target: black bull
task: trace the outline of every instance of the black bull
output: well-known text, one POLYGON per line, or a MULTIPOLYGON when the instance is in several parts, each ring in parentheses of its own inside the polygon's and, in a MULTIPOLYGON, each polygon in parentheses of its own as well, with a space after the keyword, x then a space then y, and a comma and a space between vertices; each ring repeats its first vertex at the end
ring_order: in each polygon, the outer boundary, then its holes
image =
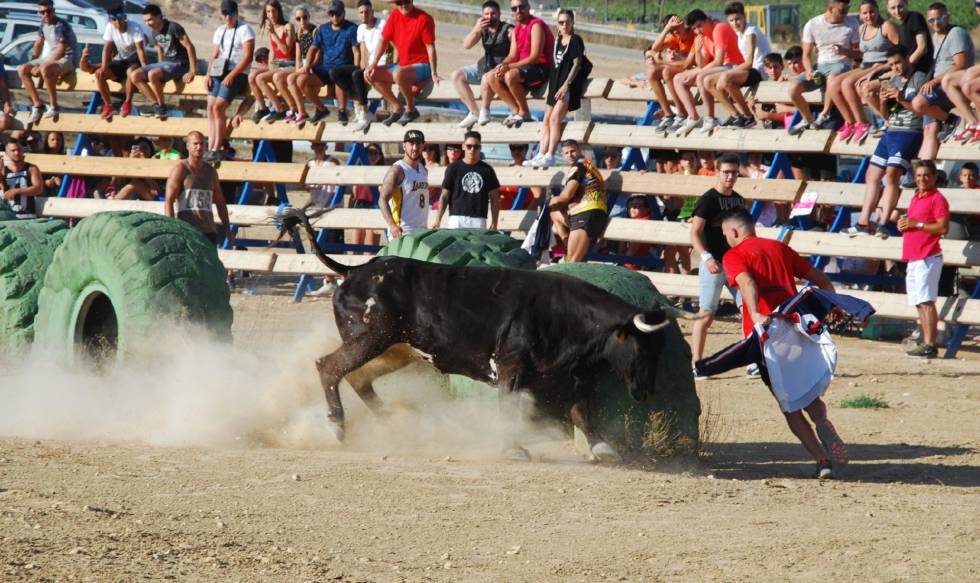
MULTIPOLYGON (((658 360, 664 343, 662 330, 671 322, 659 306, 644 312, 612 294, 574 277, 543 271, 482 267, 453 267, 397 257, 380 257, 355 268, 330 259, 314 242, 314 251, 323 264, 347 278, 332 299, 342 347, 316 361, 328 408, 328 417, 338 438, 343 440, 344 412, 339 395, 339 383, 345 377, 373 412, 380 412, 380 402, 371 384, 374 379, 411 361, 407 345, 429 356, 433 365, 443 373, 461 375, 496 385, 502 396, 526 389, 542 409, 565 413, 587 438, 593 454, 600 459, 617 459, 618 455, 591 431, 588 406, 599 372, 610 369, 625 385, 634 399, 643 400, 653 394, 658 360)), ((283 234, 302 224, 313 242, 316 236, 304 212, 292 208, 283 215, 283 234)))

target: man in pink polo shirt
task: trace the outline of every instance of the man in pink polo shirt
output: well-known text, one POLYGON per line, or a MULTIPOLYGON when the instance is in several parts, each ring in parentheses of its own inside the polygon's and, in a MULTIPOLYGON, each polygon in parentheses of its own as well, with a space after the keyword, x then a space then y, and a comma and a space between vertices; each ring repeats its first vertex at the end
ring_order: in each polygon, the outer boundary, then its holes
POLYGON ((943 261, 940 238, 947 233, 950 214, 948 202, 936 187, 937 170, 933 161, 919 160, 912 167, 916 191, 909 205, 908 214, 898 221, 898 228, 903 234, 903 261, 907 261, 906 290, 909 304, 917 307, 923 343, 907 353, 911 358, 932 358, 938 355, 936 343, 938 316, 935 304, 938 296, 938 287, 943 261))

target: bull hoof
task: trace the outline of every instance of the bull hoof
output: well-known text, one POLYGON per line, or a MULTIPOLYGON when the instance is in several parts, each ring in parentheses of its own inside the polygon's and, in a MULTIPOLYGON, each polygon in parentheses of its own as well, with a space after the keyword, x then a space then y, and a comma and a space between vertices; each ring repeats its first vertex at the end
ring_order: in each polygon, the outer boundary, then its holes
POLYGON ((343 426, 337 423, 333 422, 328 422, 327 426, 330 432, 339 443, 343 443, 345 435, 345 430, 343 426))
POLYGON ((608 444, 605 442, 599 442, 591 447, 591 452, 595 460, 601 463, 620 463, 622 460, 621 456, 608 444))
POLYGON ((503 455, 506 459, 514 461, 530 461, 531 457, 528 450, 520 446, 514 446, 507 448, 503 451, 503 455))

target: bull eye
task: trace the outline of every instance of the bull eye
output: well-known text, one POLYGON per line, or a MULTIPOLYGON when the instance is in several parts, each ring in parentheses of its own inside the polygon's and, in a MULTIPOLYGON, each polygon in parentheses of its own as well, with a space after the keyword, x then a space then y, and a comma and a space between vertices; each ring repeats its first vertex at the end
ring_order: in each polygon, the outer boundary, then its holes
POLYGON ((622 345, 624 344, 626 339, 626 335, 625 331, 620 331, 617 335, 617 339, 619 344, 622 345))

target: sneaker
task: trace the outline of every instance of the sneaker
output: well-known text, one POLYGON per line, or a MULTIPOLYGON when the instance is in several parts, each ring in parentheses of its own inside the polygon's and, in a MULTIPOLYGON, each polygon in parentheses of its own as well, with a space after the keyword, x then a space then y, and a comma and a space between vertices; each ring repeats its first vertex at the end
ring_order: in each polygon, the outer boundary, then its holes
POLYGON ((830 459, 824 458, 817 462, 814 478, 819 479, 828 479, 833 477, 833 469, 830 459))
POLYGON ((457 127, 463 129, 469 129, 479 121, 479 116, 472 112, 468 112, 464 119, 459 123, 457 127))
POLYGON ((300 112, 301 113, 295 113, 293 118, 291 124, 297 126, 301 126, 306 123, 309 119, 304 113, 300 112))
POLYGON ((202 157, 203 161, 207 163, 214 163, 217 159, 217 151, 213 150, 207 150, 202 157))
POLYGON ((968 124, 961 132, 952 138, 956 141, 965 143, 970 140, 973 136, 977 128, 968 124))
POLYGON ((285 113, 278 111, 271 111, 270 113, 263 117, 262 121, 268 123, 272 123, 283 120, 286 117, 285 113))
POLYGON ((977 142, 980 142, 980 127, 974 130, 972 137, 968 141, 964 141, 964 144, 969 144, 971 145, 977 142))
POLYGON ((60 114, 60 110, 58 108, 48 105, 43 115, 44 119, 45 118, 57 119, 60 114))
POLYGON ((362 107, 357 110, 355 118, 355 122, 351 129, 354 131, 366 131, 370 124, 370 123, 366 109, 362 107))
POLYGON ((741 116, 733 115, 722 121, 718 125, 718 127, 723 128, 732 128, 737 127, 741 116))
POLYGON ((41 106, 33 106, 30 111, 30 114, 27 120, 27 124, 29 125, 38 123, 42 117, 43 110, 42 110, 41 106))
POLYGON ((687 118, 681 117, 677 117, 673 123, 670 127, 663 128, 662 132, 665 137, 676 132, 678 130, 687 122, 687 118))
POLYGON ((259 123, 264 117, 271 113, 271 109, 263 108, 256 111, 251 117, 251 121, 255 123, 259 123))
POLYGON ((696 365, 692 365, 692 371, 693 377, 695 381, 705 380, 709 377, 700 373, 699 372, 696 365))
POLYGON ((890 234, 886 226, 881 224, 875 226, 875 236, 883 240, 887 239, 890 234))
POLYGON ((346 110, 339 110, 337 116, 338 121, 342 126, 346 126, 349 122, 349 116, 346 110))
POLYGON ((754 127, 759 123, 754 117, 750 116, 740 116, 737 128, 738 127, 742 129, 749 129, 754 127))
POLYGON ((488 124, 492 120, 490 112, 488 109, 481 109, 479 113, 478 120, 478 124, 482 126, 488 124))
POLYGON ((806 130, 811 128, 811 124, 804 119, 801 120, 787 129, 788 133, 792 136, 796 136, 802 134, 806 130))
POLYGON ((165 105, 161 104, 154 104, 150 109, 151 114, 159 119, 166 120, 168 116, 167 109, 165 105))
POLYGON ((156 117, 156 110, 157 104, 152 104, 138 111, 141 117, 156 117))
POLYGON ((704 118, 701 126, 698 132, 705 135, 710 135, 713 130, 718 124, 717 120, 711 116, 704 118))
POLYGON ((923 344, 905 353, 907 356, 915 358, 921 358, 930 359, 938 356, 938 349, 935 347, 927 344, 923 344))
POLYGON ((666 116, 657 121, 652 127, 656 130, 662 130, 669 127, 673 124, 677 117, 673 115, 666 115, 666 116))
POLYGON ((858 124, 853 124, 849 122, 845 122, 838 131, 836 138, 839 141, 845 142, 850 139, 852 135, 858 124))
POLYGON ((550 155, 540 154, 540 153, 530 160, 523 161, 523 167, 542 168, 547 168, 554 165, 555 161, 554 157, 550 155))
POLYGON ((852 126, 853 128, 850 138, 850 143, 856 144, 860 144, 871 132, 872 127, 871 124, 865 123, 857 123, 852 126))
POLYGON ((843 466, 847 464, 849 460, 848 450, 830 420, 826 419, 821 423, 816 424, 816 433, 824 448, 829 454, 834 466, 843 466))
POLYGON ((502 123, 506 127, 513 127, 519 123, 522 122, 523 118, 520 114, 511 114, 504 119, 502 123))
POLYGON ((827 115, 821 112, 815 119, 812 124, 812 128, 817 129, 824 129, 832 120, 831 116, 827 115))
POLYGON ((114 113, 114 109, 112 105, 106 102, 103 106, 100 114, 101 118, 107 120, 111 118, 114 113))
POLYGON ((295 114, 296 113, 291 110, 287 110, 283 118, 283 121, 288 124, 288 123, 292 123, 295 118, 295 114))
POLYGON ((320 110, 318 109, 312 116, 309 120, 310 124, 315 124, 319 123, 329 116, 329 109, 324 109, 320 110))
POLYGON ((421 117, 420 113, 416 110, 412 110, 410 111, 406 111, 405 113, 398 122, 400 125, 405 126, 421 117))
POLYGON ((938 142, 944 142, 952 136, 960 122, 960 118, 954 114, 950 114, 945 122, 944 121, 937 135, 938 142))
POLYGON ((132 105, 131 101, 124 101, 121 105, 120 109, 120 113, 121 117, 126 117, 131 114, 132 110, 132 105))
POLYGON ((862 225, 859 224, 848 227, 844 232, 851 237, 864 236, 870 236, 869 229, 868 225, 862 225))
POLYGON ((336 289, 336 285, 332 283, 328 282, 323 284, 320 288, 309 292, 308 295, 315 297, 321 297, 329 295, 333 293, 336 289))
POLYGON ((749 365, 746 369, 746 376, 750 378, 757 378, 761 376, 759 365, 754 363, 749 365))
POLYGON ((404 114, 404 111, 396 111, 390 113, 388 117, 382 122, 386 127, 390 127, 394 123, 398 121, 404 114))
POLYGON ((674 132, 674 136, 679 138, 682 137, 686 137, 692 131, 700 125, 701 121, 700 119, 686 119, 682 126, 674 132))

